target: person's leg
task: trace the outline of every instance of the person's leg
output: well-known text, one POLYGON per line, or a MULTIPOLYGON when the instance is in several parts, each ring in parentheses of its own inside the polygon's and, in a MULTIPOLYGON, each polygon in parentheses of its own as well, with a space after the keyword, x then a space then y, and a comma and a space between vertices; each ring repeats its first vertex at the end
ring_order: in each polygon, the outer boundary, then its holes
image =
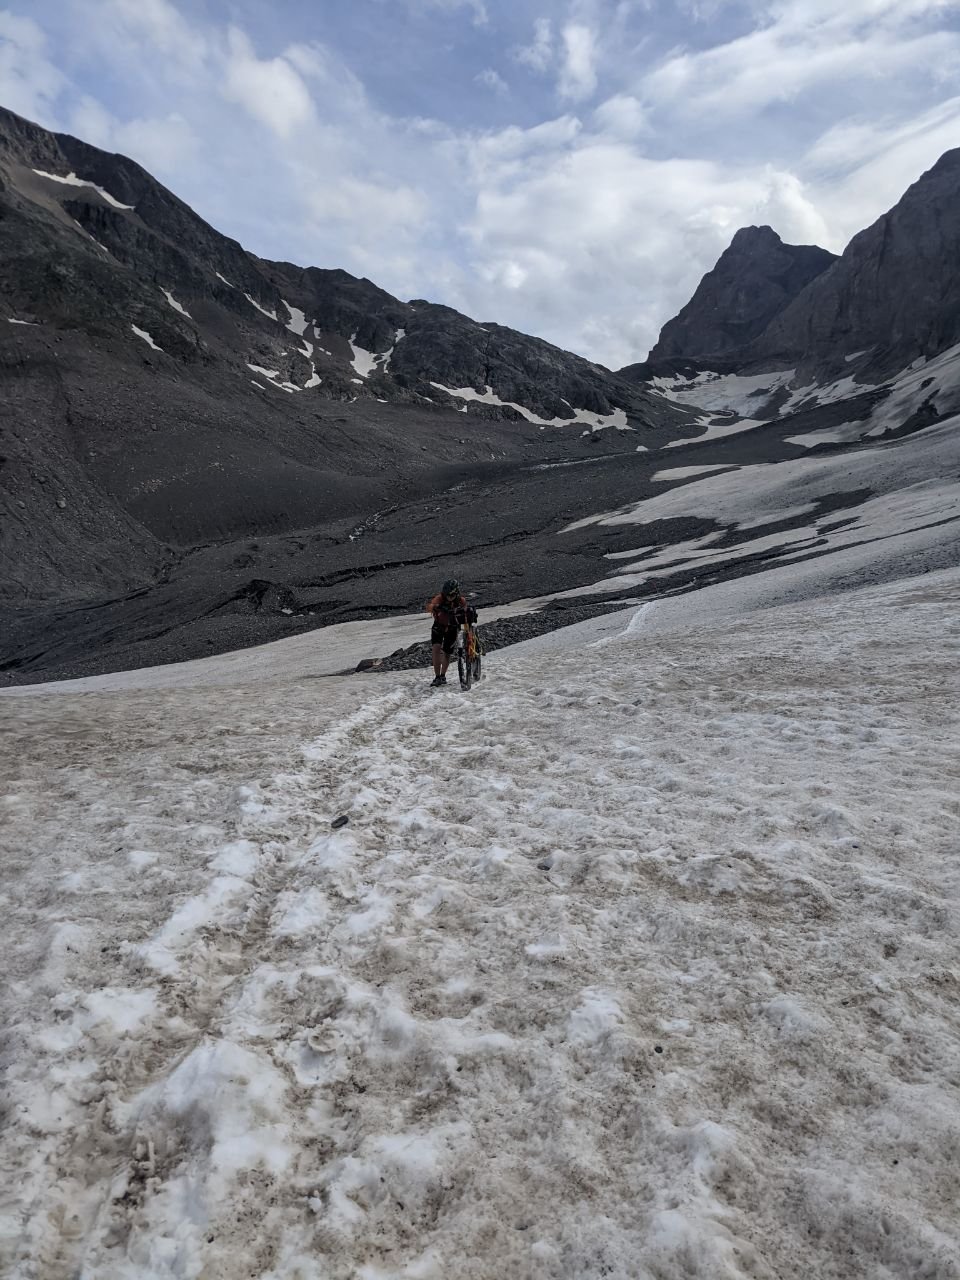
POLYGON ((445 672, 448 659, 444 652, 442 645, 438 643, 434 643, 432 647, 432 660, 435 677, 440 678, 445 672))
POLYGON ((442 659, 439 673, 441 677, 445 678, 452 654, 456 645, 457 635, 457 629, 455 628, 446 633, 442 647, 442 659))

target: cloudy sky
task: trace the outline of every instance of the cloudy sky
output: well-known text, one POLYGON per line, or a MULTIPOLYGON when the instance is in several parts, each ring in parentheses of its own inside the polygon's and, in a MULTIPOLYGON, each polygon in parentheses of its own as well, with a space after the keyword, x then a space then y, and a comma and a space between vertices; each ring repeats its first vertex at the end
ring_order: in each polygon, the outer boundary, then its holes
POLYGON ((840 250, 948 148, 960 145, 960 1, 951 0, 124 0, 0 0, 0 102, 29 118, 137 159, 220 229, 258 254, 364 274, 402 298, 425 297, 547 338, 614 367, 641 358, 740 225, 769 222, 785 239, 840 250))

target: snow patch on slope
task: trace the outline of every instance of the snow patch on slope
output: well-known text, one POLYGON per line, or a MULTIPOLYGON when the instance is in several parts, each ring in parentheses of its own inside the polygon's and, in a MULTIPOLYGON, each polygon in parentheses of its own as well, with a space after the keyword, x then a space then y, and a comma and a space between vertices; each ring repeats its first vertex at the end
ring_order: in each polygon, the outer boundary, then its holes
POLYGON ((135 335, 144 341, 154 350, 162 353, 162 348, 158 346, 150 334, 146 331, 131 323, 131 328, 135 335))
POLYGON ((437 382, 430 382, 431 386, 455 398, 514 409, 528 421, 536 425, 547 426, 560 426, 589 425, 594 432, 609 427, 624 430, 630 430, 626 413, 622 408, 616 408, 608 416, 571 406, 574 416, 570 418, 543 419, 519 403, 503 401, 488 384, 482 394, 471 387, 451 388, 437 382))
POLYGON ((33 172, 44 178, 63 184, 83 188, 89 188, 95 191, 105 200, 115 208, 128 211, 133 210, 134 206, 124 204, 116 199, 105 190, 91 181, 81 179, 73 172, 65 176, 53 174, 39 169, 34 169, 33 172))
POLYGON ((755 418, 757 410, 765 404, 776 391, 788 385, 795 376, 795 369, 747 376, 723 375, 707 371, 699 373, 692 378, 677 377, 673 378, 655 377, 650 384, 672 401, 714 412, 733 412, 744 418, 755 418))
POLYGON ((268 318, 279 323, 279 321, 276 313, 266 308, 249 294, 244 293, 244 297, 251 305, 268 318))
POLYGON ((187 310, 176 299, 169 290, 161 287, 161 291, 169 304, 172 308, 187 318, 192 318, 187 310))
POLYGON ((352 352, 351 364, 362 380, 376 370, 378 356, 355 344, 356 334, 355 332, 348 341, 352 352))
POLYGON ((304 312, 281 299, 282 303, 289 315, 289 319, 286 323, 286 328, 291 332, 298 336, 303 336, 307 327, 309 322, 307 320, 304 312))

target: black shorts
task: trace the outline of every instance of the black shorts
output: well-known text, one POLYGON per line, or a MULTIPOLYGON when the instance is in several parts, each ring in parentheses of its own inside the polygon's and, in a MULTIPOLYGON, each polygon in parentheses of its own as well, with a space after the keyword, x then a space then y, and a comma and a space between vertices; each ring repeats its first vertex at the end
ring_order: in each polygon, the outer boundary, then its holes
POLYGON ((455 624, 451 627, 444 627, 440 622, 434 622, 431 631, 431 645, 441 645, 444 651, 448 656, 452 655, 456 644, 459 627, 455 624))

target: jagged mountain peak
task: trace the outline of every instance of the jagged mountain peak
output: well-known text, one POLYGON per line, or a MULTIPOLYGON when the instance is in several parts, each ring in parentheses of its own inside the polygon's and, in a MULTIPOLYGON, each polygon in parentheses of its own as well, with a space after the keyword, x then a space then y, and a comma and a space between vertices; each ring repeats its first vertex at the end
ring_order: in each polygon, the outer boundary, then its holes
POLYGON ((742 348, 764 332, 772 319, 786 308, 801 291, 836 260, 836 256, 816 246, 786 244, 772 227, 765 225, 740 228, 712 270, 705 275, 689 303, 665 325, 649 356, 650 361, 721 356, 742 348))
POLYGON ((834 376, 851 356, 870 354, 869 370, 880 377, 896 373, 915 359, 933 357, 960 341, 960 307, 957 300, 956 278, 960 265, 960 149, 951 149, 909 187, 898 203, 850 241, 841 258, 797 295, 741 354, 745 360, 756 359, 800 366, 803 372, 821 380, 834 376))

